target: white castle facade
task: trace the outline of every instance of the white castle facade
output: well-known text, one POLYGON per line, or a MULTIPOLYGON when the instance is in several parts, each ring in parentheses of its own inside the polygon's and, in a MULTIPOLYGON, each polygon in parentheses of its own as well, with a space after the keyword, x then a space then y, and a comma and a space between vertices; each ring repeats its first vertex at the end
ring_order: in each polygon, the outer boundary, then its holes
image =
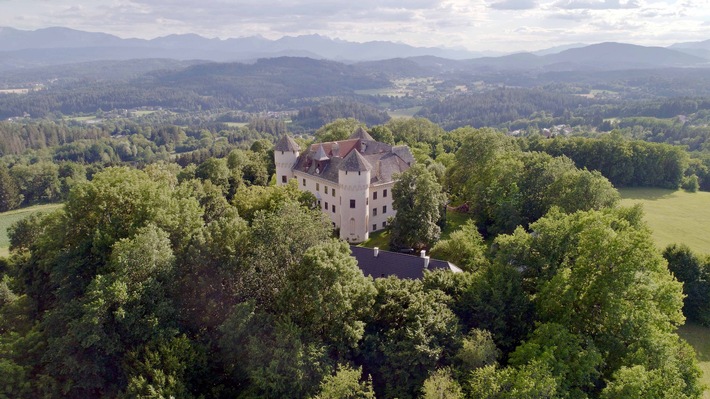
POLYGON ((303 154, 297 143, 289 136, 282 137, 277 143, 274 150, 277 184, 282 185, 293 179, 297 179, 298 187, 302 190, 311 192, 317 198, 317 204, 340 232, 340 238, 351 243, 357 243, 367 240, 370 232, 386 228, 388 219, 396 214, 392 206, 392 188, 395 182, 394 176, 407 170, 415 162, 408 146, 393 146, 375 141, 364 129, 359 128, 346 140, 312 144, 303 154))

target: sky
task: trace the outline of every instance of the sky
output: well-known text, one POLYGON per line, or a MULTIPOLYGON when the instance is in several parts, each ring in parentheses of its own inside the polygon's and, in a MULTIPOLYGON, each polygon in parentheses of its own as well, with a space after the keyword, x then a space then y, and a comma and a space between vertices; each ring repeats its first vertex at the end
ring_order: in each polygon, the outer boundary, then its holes
POLYGON ((677 42, 710 40, 710 0, 350 0, 346 1, 306 0, 0 0, 0 26, 26 30, 58 26, 95 32, 105 32, 125 38, 133 37, 148 39, 171 34, 195 33, 207 37, 231 38, 258 35, 271 39, 289 36, 316 34, 357 42, 380 40, 400 42, 416 46, 462 48, 474 51, 489 51, 504 52, 529 51, 576 43, 589 44, 610 41, 647 45, 666 46, 677 42))

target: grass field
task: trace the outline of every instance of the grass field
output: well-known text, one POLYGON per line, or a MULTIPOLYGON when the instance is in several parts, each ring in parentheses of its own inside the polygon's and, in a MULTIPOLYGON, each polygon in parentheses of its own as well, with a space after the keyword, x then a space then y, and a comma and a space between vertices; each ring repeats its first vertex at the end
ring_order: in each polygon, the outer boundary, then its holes
POLYGON ((62 206, 62 204, 47 204, 45 205, 41 205, 9 211, 8 212, 0 213, 0 257, 6 257, 9 253, 9 239, 7 234, 7 230, 13 223, 26 217, 34 213, 51 211, 62 206))
POLYGON ((417 106, 415 107, 403 109, 398 109, 390 111, 388 111, 389 116, 392 118, 412 118, 416 113, 420 111, 422 107, 421 106, 417 106))
POLYGON ((622 197, 622 205, 628 206, 638 203, 642 204, 645 214, 645 219, 652 231, 654 239, 661 249, 672 243, 683 243, 687 245, 694 251, 699 253, 710 254, 710 192, 702 192, 692 193, 662 189, 648 188, 619 189, 622 197))
MULTIPOLYGON (((688 323, 679 329, 679 335, 691 344, 696 351, 697 355, 703 375, 702 382, 708 387, 710 387, 710 328, 703 327, 692 323, 688 323)), ((702 399, 710 399, 710 390, 706 389, 702 399)))

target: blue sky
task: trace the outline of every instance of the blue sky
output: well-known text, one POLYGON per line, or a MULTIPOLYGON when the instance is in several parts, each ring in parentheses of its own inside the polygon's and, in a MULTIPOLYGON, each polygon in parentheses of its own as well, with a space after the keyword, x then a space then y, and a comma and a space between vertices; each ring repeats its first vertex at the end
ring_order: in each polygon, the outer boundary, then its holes
POLYGON ((645 45, 668 45, 676 42, 710 40, 710 0, 443 0, 351 0, 347 1, 265 0, 258 1, 230 0, 0 0, 0 25, 21 29, 33 29, 54 26, 109 33, 124 37, 152 38, 175 33, 196 33, 203 36, 224 38, 260 35, 271 39, 304 34, 317 34, 358 42, 377 40, 397 41, 418 46, 440 46, 505 52, 535 50, 566 44, 617 41, 645 45))

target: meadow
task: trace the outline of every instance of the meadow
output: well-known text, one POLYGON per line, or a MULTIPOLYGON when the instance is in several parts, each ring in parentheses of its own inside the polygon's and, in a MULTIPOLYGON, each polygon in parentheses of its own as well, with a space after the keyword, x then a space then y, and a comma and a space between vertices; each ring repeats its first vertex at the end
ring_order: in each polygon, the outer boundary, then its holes
POLYGON ((619 190, 622 198, 621 205, 630 206, 638 203, 642 205, 644 210, 644 218, 652 231, 653 237, 661 250, 670 244, 681 243, 688 245, 693 251, 703 254, 710 254, 710 192, 689 193, 684 191, 650 188, 628 188, 619 190))
POLYGON ((0 213, 0 257, 4 257, 9 255, 9 238, 6 230, 14 223, 34 213, 43 212, 49 212, 62 206, 62 204, 46 204, 44 205, 39 205, 10 211, 2 213, 0 213))
POLYGON ((681 327, 678 332, 680 336, 693 346, 696 351, 701 370, 702 370, 703 374, 702 382, 706 387, 703 397, 703 399, 710 399, 710 391, 707 387, 710 387, 710 338, 710 328, 703 327, 696 324, 688 323, 681 327))

